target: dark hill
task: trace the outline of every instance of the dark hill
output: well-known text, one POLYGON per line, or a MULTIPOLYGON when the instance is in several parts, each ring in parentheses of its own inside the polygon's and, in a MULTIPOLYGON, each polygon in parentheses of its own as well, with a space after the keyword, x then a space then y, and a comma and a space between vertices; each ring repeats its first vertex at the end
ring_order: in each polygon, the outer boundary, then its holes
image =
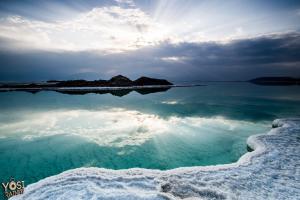
POLYGON ((130 79, 126 77, 121 75, 118 75, 113 77, 108 81, 108 84, 111 86, 132 86, 132 82, 133 83, 130 79))
POLYGON ((174 85, 168 81, 164 79, 157 79, 146 77, 142 76, 144 77, 141 77, 133 82, 135 86, 136 85, 138 86, 151 85, 174 85))

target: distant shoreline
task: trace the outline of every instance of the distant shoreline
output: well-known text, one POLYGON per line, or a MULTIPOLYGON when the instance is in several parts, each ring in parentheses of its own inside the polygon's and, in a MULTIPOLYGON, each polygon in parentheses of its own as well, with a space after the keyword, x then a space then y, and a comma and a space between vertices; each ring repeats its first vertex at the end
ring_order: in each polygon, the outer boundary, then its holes
POLYGON ((88 91, 115 90, 120 90, 133 89, 131 90, 138 89, 142 89, 161 88, 182 87, 192 87, 205 86, 207 85, 197 84, 180 84, 176 85, 156 85, 136 86, 112 86, 108 87, 104 86, 94 87, 18 87, 12 87, 0 88, 0 92, 11 91, 34 91, 32 90, 41 91, 88 91))
POLYGON ((136 86, 126 86, 104 87, 37 87, 33 88, 27 87, 29 88, 0 88, 0 93, 3 92, 27 92, 35 94, 36 93, 44 91, 51 91, 65 94, 74 95, 82 95, 91 93, 100 94, 111 94, 115 96, 124 96, 128 94, 132 91, 134 91, 143 95, 153 93, 161 92, 165 92, 171 88, 176 87, 190 87, 207 86, 205 85, 194 84, 191 84, 187 85, 158 85, 136 86))
POLYGON ((8 84, 10 83, 0 85, 0 88, 29 89, 39 89, 72 88, 77 88, 82 87, 86 88, 95 87, 125 87, 148 86, 169 86, 174 84, 164 79, 159 79, 147 77, 143 76, 133 81, 126 77, 121 75, 117 75, 108 80, 102 80, 100 79, 92 81, 82 80, 65 80, 61 81, 57 80, 48 80, 47 82, 31 83, 28 84, 24 83, 20 83, 8 84))

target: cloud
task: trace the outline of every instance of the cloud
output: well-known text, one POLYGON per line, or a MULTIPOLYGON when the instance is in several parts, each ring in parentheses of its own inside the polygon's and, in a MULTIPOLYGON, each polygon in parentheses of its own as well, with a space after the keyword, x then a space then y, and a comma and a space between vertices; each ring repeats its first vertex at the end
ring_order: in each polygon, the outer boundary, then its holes
MULTIPOLYGON (((181 1, 177 0, 171 1, 156 1, 112 0, 90 1, 79 0, 75 2, 69 0, 61 1, 55 0, 53 1, 32 2, 24 1, 0 2, 0 37, 14 41, 13 45, 19 49, 30 50, 35 49, 57 51, 85 51, 95 50, 106 53, 134 50, 148 46, 156 46, 165 41, 175 44, 184 42, 191 43, 214 41, 230 42, 234 39, 240 39, 261 34, 285 30, 299 30, 298 17, 295 13, 299 7, 297 2, 274 3, 257 1, 246 2, 232 1, 220 4, 214 1, 199 1, 191 0, 181 1)), ((8 43, 7 48, 12 48, 8 43)))
MULTIPOLYGON (((52 22, 46 22, 28 19, 20 16, 9 16, 0 20, 0 37, 16 41, 20 48, 29 49, 74 51, 93 50, 115 52, 117 51, 130 50, 149 45, 154 45, 161 41, 165 40, 166 35, 162 34, 159 30, 161 25, 152 20, 149 15, 137 8, 124 8, 116 6, 95 8, 88 12, 79 14, 76 18, 68 20, 52 22)), ((132 1, 118 1, 123 3, 132 4, 132 1)))
MULTIPOLYGON (((143 47, 133 51, 110 54, 100 54, 92 51, 70 52, 60 52, 32 51, 20 52, 4 50, 0 51, 0 80, 36 80, 59 79, 66 79, 77 73, 77 77, 82 73, 98 74, 98 78, 109 78, 114 75, 123 74, 133 79, 143 75, 170 79, 171 81, 190 80, 245 80, 259 76, 300 76, 300 34, 293 31, 293 33, 267 35, 254 38, 235 40, 228 43, 207 42, 201 43, 189 43, 185 42, 176 44, 168 42, 163 42, 156 45, 143 47)), ((0 40, 0 46, 4 46, 12 41, 0 40)))

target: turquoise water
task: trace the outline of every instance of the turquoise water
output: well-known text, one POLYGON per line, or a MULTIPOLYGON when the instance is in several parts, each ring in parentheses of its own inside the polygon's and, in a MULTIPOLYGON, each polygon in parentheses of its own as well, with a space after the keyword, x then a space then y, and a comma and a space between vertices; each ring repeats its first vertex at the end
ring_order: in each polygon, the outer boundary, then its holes
POLYGON ((25 185, 41 179, 73 168, 94 166, 115 169, 123 169, 137 167, 156 169, 169 169, 188 166, 224 164, 237 161, 246 151, 246 140, 250 135, 263 133, 269 130, 272 122, 275 118, 300 116, 300 86, 259 86, 246 83, 207 83, 206 87, 172 88, 167 91, 148 94, 143 95, 134 91, 122 96, 115 96, 111 94, 96 94, 74 95, 62 94, 54 92, 42 92, 34 94, 23 92, 12 92, 0 93, 0 181, 4 182, 13 177, 19 180, 25 180, 25 185))

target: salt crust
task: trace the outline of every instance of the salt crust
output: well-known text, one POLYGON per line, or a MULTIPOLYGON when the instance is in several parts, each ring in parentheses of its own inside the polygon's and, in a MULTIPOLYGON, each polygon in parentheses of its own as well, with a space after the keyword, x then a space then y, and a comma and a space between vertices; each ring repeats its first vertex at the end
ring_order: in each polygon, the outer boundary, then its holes
POLYGON ((13 197, 10 199, 18 200, 22 199, 26 200, 65 199, 138 199, 152 200, 157 199, 240 199, 246 200, 249 199, 300 199, 300 119, 278 119, 273 122, 273 128, 267 134, 251 136, 247 139, 248 146, 255 150, 242 156, 236 163, 221 165, 202 167, 186 167, 163 171, 136 168, 124 170, 114 170, 99 168, 80 168, 66 171, 60 174, 46 178, 35 183, 27 186, 23 195, 13 197))

